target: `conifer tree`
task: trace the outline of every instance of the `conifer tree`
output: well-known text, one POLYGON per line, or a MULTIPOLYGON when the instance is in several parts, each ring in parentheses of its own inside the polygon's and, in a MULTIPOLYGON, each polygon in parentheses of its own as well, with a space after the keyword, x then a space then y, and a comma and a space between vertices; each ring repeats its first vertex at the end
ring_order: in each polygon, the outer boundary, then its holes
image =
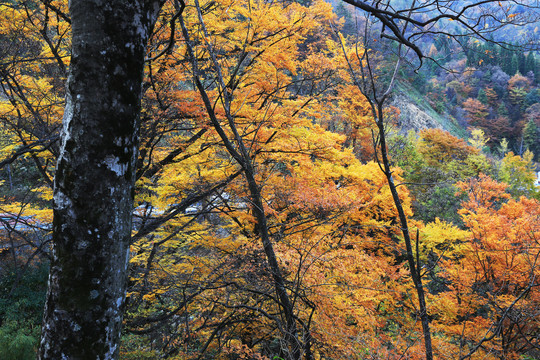
POLYGON ((525 65, 525 73, 527 73, 530 71, 534 71, 535 63, 535 59, 534 55, 532 51, 530 51, 527 56, 526 58, 525 65))
POLYGON ((532 118, 527 123, 523 129, 523 142, 525 147, 535 154, 535 158, 538 158, 540 151, 540 134, 539 129, 536 123, 532 118))
POLYGON ((512 76, 516 74, 519 70, 519 65, 518 58, 516 54, 514 54, 511 56, 510 63, 508 69, 508 74, 512 76))
POLYGON ((488 104, 488 100, 487 96, 486 91, 483 90, 485 89, 480 89, 478 93, 477 99, 484 105, 486 105, 488 104))

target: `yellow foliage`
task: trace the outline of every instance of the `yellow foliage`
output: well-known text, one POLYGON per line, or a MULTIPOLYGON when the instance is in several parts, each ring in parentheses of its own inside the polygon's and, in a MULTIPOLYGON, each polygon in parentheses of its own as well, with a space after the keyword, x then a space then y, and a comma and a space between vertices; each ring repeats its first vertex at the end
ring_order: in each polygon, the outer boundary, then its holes
POLYGON ((460 229, 454 225, 440 220, 436 218, 435 222, 426 224, 420 231, 421 259, 424 263, 427 260, 428 255, 434 255, 438 257, 453 258, 460 258, 470 249, 467 243, 471 236, 471 235, 468 231, 460 229))

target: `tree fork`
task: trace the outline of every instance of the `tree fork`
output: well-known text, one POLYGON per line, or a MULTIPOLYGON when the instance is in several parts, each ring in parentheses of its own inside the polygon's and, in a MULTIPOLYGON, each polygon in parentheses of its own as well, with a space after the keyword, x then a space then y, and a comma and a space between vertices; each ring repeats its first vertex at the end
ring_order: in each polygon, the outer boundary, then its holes
MULTIPOLYGON (((255 217, 257 221, 257 225, 263 247, 274 282, 274 287, 279 298, 286 324, 284 339, 288 347, 289 359, 298 360, 302 358, 302 353, 305 349, 307 360, 311 359, 310 350, 303 345, 298 336, 298 330, 294 313, 294 308, 285 285, 285 280, 280 269, 268 229, 267 219, 264 210, 262 197, 259 186, 255 178, 255 170, 251 158, 242 138, 238 133, 235 122, 230 110, 230 101, 226 91, 222 91, 225 110, 228 125, 234 136, 236 146, 227 136, 214 111, 212 103, 200 79, 197 61, 192 46, 188 30, 184 23, 183 17, 180 15, 179 19, 187 50, 192 62, 195 84, 201 96, 213 126, 229 153, 240 166, 246 179, 255 217)), ((207 43, 206 45, 214 64, 217 74, 218 83, 222 90, 226 88, 221 72, 221 69, 211 46, 207 43)), ((204 23, 197 0, 195 3, 198 10, 199 20, 205 30, 204 23)))

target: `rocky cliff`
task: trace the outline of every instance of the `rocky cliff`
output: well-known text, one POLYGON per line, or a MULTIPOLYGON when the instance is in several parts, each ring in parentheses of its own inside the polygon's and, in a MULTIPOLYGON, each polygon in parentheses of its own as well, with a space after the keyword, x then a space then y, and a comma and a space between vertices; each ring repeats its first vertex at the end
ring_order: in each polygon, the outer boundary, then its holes
POLYGON ((393 100, 392 105, 400 109, 400 118, 398 122, 399 127, 401 128, 403 132, 408 132, 409 130, 413 130, 417 131, 428 128, 444 128, 439 122, 431 113, 433 111, 425 111, 425 106, 421 106, 412 101, 413 100, 401 92, 398 92, 393 100))

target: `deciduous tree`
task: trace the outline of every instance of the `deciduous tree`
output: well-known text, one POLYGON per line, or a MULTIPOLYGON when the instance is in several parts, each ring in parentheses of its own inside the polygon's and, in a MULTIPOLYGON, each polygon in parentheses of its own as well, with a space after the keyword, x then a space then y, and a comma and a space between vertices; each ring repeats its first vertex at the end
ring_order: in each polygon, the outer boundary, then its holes
POLYGON ((70 1, 69 15, 72 27, 71 57, 61 144, 56 171, 54 193, 53 250, 39 359, 84 358, 114 359, 118 357, 120 333, 124 306, 137 152, 141 86, 146 45, 162 4, 160 1, 109 2, 105 5, 98 1, 70 1))

